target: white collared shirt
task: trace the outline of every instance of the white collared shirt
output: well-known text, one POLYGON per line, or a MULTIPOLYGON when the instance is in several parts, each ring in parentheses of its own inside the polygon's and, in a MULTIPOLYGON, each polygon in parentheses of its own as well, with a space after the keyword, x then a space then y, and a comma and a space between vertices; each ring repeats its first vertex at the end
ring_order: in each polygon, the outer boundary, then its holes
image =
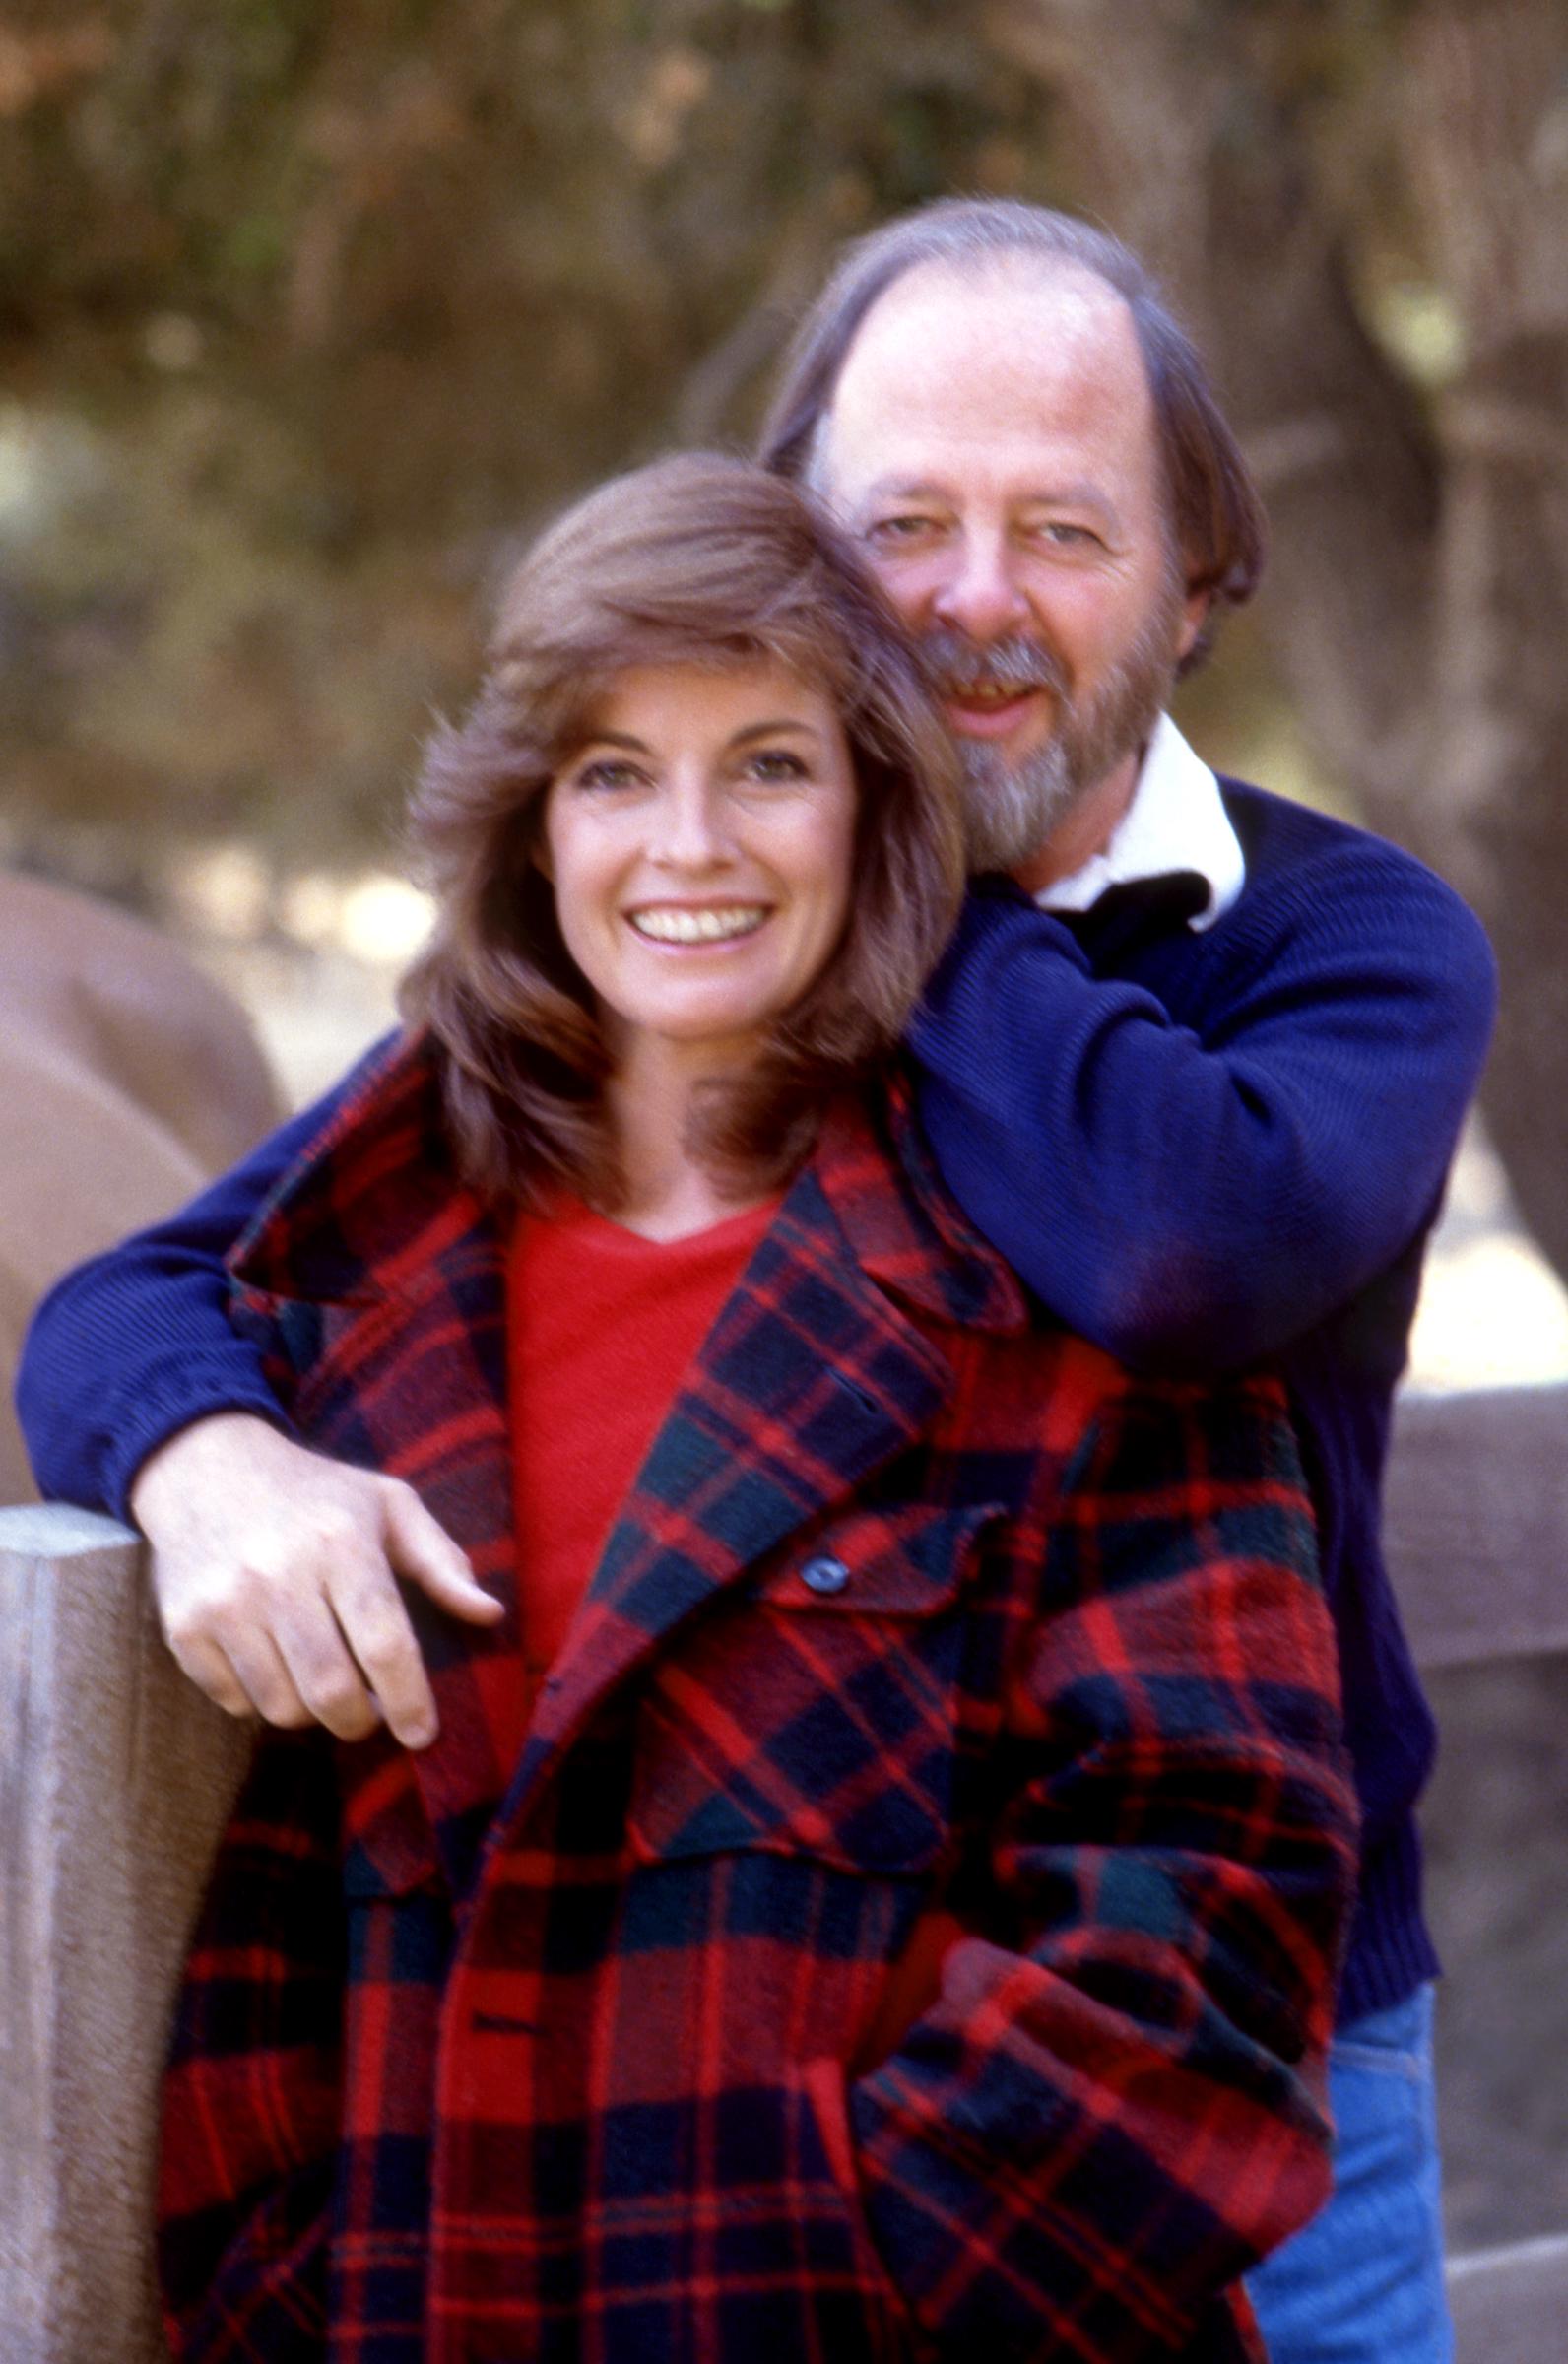
POLYGON ((1040 890, 1034 898, 1042 909, 1086 912, 1109 887, 1184 872, 1198 875, 1208 886, 1208 901, 1188 922, 1196 932, 1209 928, 1233 905, 1245 883, 1245 858, 1224 807, 1215 773, 1198 756, 1168 715, 1162 714, 1150 739, 1130 803, 1105 849, 1075 872, 1040 890))

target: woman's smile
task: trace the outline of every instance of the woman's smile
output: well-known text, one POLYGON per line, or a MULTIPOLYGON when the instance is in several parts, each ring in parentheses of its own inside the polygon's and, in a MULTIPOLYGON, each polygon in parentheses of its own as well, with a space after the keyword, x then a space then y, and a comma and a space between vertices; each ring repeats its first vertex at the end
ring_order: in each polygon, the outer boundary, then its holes
POLYGON ((769 918, 768 906, 752 904, 666 904, 638 908, 627 913, 628 922, 638 935, 650 940, 684 947, 711 947, 754 934, 769 918))

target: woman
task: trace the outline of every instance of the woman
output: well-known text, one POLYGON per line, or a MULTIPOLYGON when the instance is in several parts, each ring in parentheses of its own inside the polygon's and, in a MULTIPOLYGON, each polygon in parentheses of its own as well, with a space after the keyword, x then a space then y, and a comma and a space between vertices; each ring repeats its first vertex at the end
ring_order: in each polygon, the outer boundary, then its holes
POLYGON ((550 534, 513 579, 474 714, 434 743, 415 816, 441 920, 405 999, 412 1031, 358 1077, 231 1258, 236 1303, 301 1431, 326 1451, 406 1478, 467 1551, 503 1613, 483 1633, 415 1608, 434 1673, 441 1736, 425 1752, 269 1732, 228 1832, 188 1970, 165 2093, 162 2241, 166 2319, 181 2357, 856 2364, 863 2357, 1244 2354, 1236 2275, 1322 2197, 1325 2131, 1315 2105, 1351 1840, 1309 1519, 1279 1391, 1263 1377, 1205 1391, 1133 1381, 1090 1347, 1031 1323, 1015 1283, 932 1182, 889 1054, 956 897, 959 854, 940 734, 906 646, 848 556, 791 489, 737 462, 687 458, 609 486, 550 534))

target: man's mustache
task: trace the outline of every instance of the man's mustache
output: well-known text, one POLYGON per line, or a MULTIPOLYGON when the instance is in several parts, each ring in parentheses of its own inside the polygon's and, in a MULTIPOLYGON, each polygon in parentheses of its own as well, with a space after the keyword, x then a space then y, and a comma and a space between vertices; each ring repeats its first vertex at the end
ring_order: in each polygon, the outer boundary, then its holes
POLYGON ((951 627, 937 627, 921 635, 921 654, 942 692, 949 696, 988 690, 1020 691, 1042 690, 1064 696, 1069 687, 1065 668, 1050 650, 1024 634, 980 644, 951 627))

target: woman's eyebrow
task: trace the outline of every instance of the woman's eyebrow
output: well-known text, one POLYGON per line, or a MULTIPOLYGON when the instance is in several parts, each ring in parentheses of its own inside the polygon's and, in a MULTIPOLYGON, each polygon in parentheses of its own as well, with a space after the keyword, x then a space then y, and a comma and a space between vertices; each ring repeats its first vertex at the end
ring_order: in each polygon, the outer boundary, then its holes
MULTIPOLYGON (((728 743, 732 747, 741 747, 761 739, 791 733, 816 738, 822 736, 817 725, 804 717, 782 716, 748 725, 737 731, 728 743)), ((581 741, 577 754, 579 757, 593 749, 608 747, 645 755, 651 752, 647 744, 631 734, 606 728, 590 731, 581 741)))
POLYGON ((605 728, 590 730, 581 741, 578 752, 583 753, 593 747, 610 746, 635 753, 647 754, 649 750, 646 744, 632 735, 605 728))
POLYGON ((798 717, 782 717, 750 725, 736 732, 730 742, 732 746, 743 746, 756 740, 787 732, 816 737, 820 735, 817 726, 808 720, 798 717))

